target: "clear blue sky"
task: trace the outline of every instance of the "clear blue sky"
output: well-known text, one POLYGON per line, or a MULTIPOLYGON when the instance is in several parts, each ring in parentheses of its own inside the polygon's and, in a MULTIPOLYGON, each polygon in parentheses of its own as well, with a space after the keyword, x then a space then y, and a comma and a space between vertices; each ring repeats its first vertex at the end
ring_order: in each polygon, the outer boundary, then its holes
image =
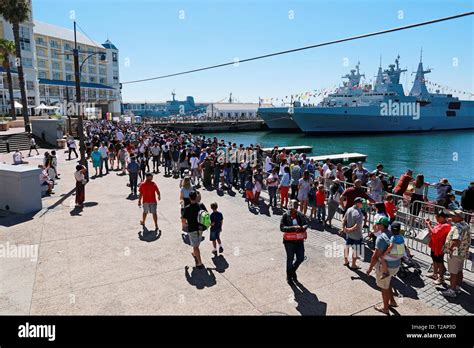
MULTIPOLYGON (((120 49, 120 73, 122 82, 177 72, 297 47, 404 25, 474 10, 474 2, 470 0, 431 1, 383 0, 310 0, 296 1, 274 0, 233 1, 217 0, 169 1, 151 0, 33 0, 33 15, 38 20, 71 28, 70 11, 74 11, 79 25, 96 41, 103 42, 108 38, 120 49)), ((132 85, 123 85, 123 101, 163 101, 170 98, 170 93, 174 88, 179 99, 192 94, 197 101, 215 101, 225 98, 230 91, 240 101, 258 101, 258 97, 278 97, 338 85, 341 81, 340 77, 359 61, 368 81, 376 74, 381 53, 383 66, 392 63, 398 53, 401 57, 401 66, 415 71, 419 60, 420 47, 424 47, 424 64, 434 70, 427 78, 440 84, 472 93, 474 89, 474 16, 429 26, 291 54, 198 73, 132 85), (343 66, 344 57, 348 59, 350 67, 343 66), (455 57, 459 65, 452 66, 455 57)), ((405 73, 400 80, 411 88, 412 75, 405 73)))

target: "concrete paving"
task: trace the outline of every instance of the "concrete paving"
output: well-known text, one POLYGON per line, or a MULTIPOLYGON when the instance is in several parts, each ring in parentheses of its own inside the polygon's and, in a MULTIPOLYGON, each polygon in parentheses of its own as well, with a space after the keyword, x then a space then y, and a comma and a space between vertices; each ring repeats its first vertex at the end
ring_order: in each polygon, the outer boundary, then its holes
MULTIPOLYGON (((7 257, 1 259, 0 276, 0 314, 31 315, 78 314, 128 315, 132 314, 201 315, 378 315, 371 307, 382 299, 373 278, 365 275, 367 263, 361 262, 362 270, 357 273, 342 266, 342 258, 328 253, 332 246, 342 244, 342 238, 327 231, 311 230, 306 245, 307 260, 301 265, 298 275, 301 285, 292 288, 285 281, 285 254, 278 225, 280 216, 263 210, 251 213, 238 193, 234 197, 201 190, 203 203, 208 207, 215 200, 224 216, 224 228, 221 236, 225 250, 221 256, 213 258, 209 232, 205 232, 201 250, 206 270, 195 269, 190 246, 183 242, 179 214, 179 195, 178 180, 154 175, 162 194, 162 200, 158 205, 161 234, 145 233, 139 223, 141 212, 136 200, 127 199, 129 194, 128 179, 113 172, 106 176, 91 180, 86 187, 86 206, 82 212, 74 211, 74 196, 70 192, 74 185, 73 176, 75 161, 65 161, 66 156, 62 150, 58 152, 61 177, 56 188, 56 194, 43 200, 43 210, 31 216, 7 215, 0 217, 0 244, 13 246, 26 245, 39 247, 37 259, 7 257)), ((439 295, 434 294, 432 284, 425 279, 413 276, 405 282, 396 279, 395 284, 400 296, 398 300, 400 305, 394 314, 408 315, 472 314, 474 310, 466 304, 470 299, 468 291, 459 297, 453 305, 439 295), (436 297, 436 301, 419 295, 429 293, 436 297)), ((36 156, 29 161, 33 165, 40 163, 42 156, 36 156)), ((11 156, 2 155, 0 161, 9 161, 11 156)), ((151 229, 153 225, 150 216, 146 226, 151 229)))

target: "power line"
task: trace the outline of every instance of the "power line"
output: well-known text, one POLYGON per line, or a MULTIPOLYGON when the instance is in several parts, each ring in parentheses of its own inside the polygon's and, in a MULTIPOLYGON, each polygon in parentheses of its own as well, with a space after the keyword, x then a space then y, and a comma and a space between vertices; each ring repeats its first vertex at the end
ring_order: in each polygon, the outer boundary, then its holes
POLYGON ((474 14, 474 12, 466 12, 457 15, 446 17, 399 27, 351 37, 330 41, 308 46, 276 52, 268 54, 245 59, 231 62, 224 63, 186 71, 154 77, 124 82, 121 84, 130 84, 143 82, 183 75, 206 70, 214 69, 231 65, 243 63, 247 62, 271 57, 319 47, 355 40, 389 33, 413 28, 450 20, 472 15, 474 14))

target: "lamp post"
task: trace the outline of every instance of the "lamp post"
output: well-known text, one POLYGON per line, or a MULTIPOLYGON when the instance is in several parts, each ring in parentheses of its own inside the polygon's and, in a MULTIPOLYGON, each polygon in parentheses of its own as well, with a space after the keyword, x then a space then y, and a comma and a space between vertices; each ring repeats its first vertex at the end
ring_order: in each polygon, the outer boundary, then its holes
POLYGON ((85 143, 83 126, 83 122, 82 107, 79 107, 81 101, 81 96, 80 79, 83 65, 89 58, 95 55, 101 55, 101 60, 105 62, 105 54, 102 52, 94 52, 90 54, 79 64, 79 51, 77 45, 77 36, 76 23, 74 20, 74 47, 73 51, 74 63, 75 78, 76 100, 76 109, 78 112, 78 128, 80 148, 80 162, 82 165, 86 165, 85 152, 85 143))

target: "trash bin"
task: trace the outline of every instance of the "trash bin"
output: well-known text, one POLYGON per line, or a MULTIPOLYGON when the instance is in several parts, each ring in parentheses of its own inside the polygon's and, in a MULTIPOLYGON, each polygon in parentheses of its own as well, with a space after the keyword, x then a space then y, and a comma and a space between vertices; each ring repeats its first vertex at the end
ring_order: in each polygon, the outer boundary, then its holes
POLYGON ((57 139, 57 148, 62 149, 64 149, 66 146, 66 140, 64 139, 57 139))

